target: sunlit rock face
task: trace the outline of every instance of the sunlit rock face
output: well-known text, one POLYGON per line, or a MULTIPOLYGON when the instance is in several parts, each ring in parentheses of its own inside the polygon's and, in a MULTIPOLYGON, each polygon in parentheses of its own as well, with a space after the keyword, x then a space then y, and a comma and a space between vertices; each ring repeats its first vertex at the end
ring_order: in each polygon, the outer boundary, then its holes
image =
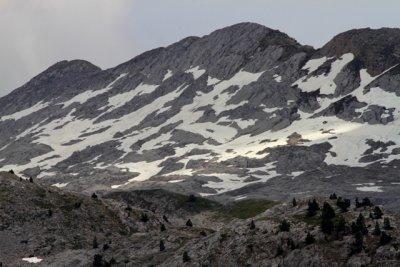
POLYGON ((46 183, 72 190, 82 191, 122 189, 136 187, 164 187, 168 189, 197 193, 223 200, 240 196, 265 196, 278 199, 290 198, 296 195, 336 192, 350 195, 367 194, 395 206, 400 188, 400 179, 397 169, 400 157, 400 122, 399 117, 400 97, 400 31, 393 29, 361 29, 340 34, 318 51, 300 44, 285 34, 257 24, 241 23, 214 32, 204 37, 189 37, 167 47, 149 51, 112 69, 102 70, 86 61, 65 61, 58 63, 0 100, 0 164, 3 169, 13 169, 21 174, 37 177, 46 183))

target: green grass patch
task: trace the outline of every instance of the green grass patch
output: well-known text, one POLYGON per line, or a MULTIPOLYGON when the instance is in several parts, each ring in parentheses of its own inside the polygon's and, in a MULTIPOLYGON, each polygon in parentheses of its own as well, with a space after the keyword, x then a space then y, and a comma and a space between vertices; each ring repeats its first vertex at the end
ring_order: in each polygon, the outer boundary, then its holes
POLYGON ((309 225, 315 225, 313 226, 320 225, 321 221, 321 218, 319 214, 316 215, 312 217, 310 217, 305 214, 295 214, 297 215, 293 215, 293 219, 297 221, 303 222, 309 225))
POLYGON ((193 212, 199 212, 209 210, 215 210, 221 207, 221 204, 211 200, 197 196, 193 198, 186 195, 184 195, 176 194, 177 200, 177 207, 180 208, 193 212))
POLYGON ((246 200, 236 201, 229 204, 224 208, 223 215, 226 217, 242 219, 247 219, 255 216, 271 208, 279 203, 279 202, 263 199, 248 199, 246 200))

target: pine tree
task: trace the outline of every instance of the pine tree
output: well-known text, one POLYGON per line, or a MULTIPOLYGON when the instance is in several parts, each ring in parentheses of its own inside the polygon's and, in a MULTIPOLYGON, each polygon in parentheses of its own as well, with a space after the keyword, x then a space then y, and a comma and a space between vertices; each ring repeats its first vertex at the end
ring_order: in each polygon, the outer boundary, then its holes
POLYGON ((128 206, 124 209, 128 212, 132 212, 132 207, 129 205, 126 205, 128 206))
POLYGON ((166 215, 163 215, 163 219, 165 222, 169 222, 169 221, 166 215))
POLYGON ((284 254, 284 251, 281 245, 278 245, 277 249, 276 256, 280 256, 284 254))
POLYGON ((322 214, 321 215, 322 219, 333 219, 335 216, 335 212, 334 210, 329 203, 325 202, 324 202, 322 210, 322 214))
POLYGON ((332 200, 333 200, 337 199, 337 195, 334 193, 332 194, 331 194, 329 198, 332 200))
POLYGON ((161 224, 160 229, 161 232, 166 231, 166 228, 164 224, 161 224))
POLYGON ((12 169, 10 170, 9 171, 10 174, 15 174, 13 170, 12 169))
POLYGON ((93 267, 101 267, 103 266, 103 262, 102 255, 98 254, 95 254, 93 260, 93 267))
POLYGON ((355 203, 356 208, 358 208, 362 206, 358 199, 359 198, 356 198, 355 203))
POLYGON ((372 205, 372 203, 368 197, 365 197, 362 201, 361 205, 365 207, 371 207, 372 205))
POLYGON ((336 233, 344 232, 346 229, 346 221, 344 217, 343 216, 339 216, 339 217, 336 223, 335 222, 335 227, 336 233))
POLYGON ((316 215, 317 211, 320 209, 318 204, 314 198, 313 201, 309 201, 308 204, 307 215, 308 217, 312 217, 316 215))
POLYGON ((255 224, 253 220, 251 220, 250 225, 250 229, 253 230, 255 229, 255 224))
POLYGON ((96 235, 93 239, 92 245, 93 249, 97 249, 98 247, 98 242, 96 237, 96 235))
POLYGON ((289 247, 291 251, 292 250, 293 250, 297 248, 297 247, 294 241, 292 240, 294 239, 288 238, 287 241, 287 247, 289 247))
POLYGON ((110 248, 109 244, 105 243, 104 245, 103 243, 103 249, 102 247, 103 251, 109 250, 108 249, 110 248))
POLYGON ((356 232, 360 232, 361 234, 366 235, 368 232, 368 230, 365 224, 365 220, 362 214, 360 213, 357 219, 355 224, 356 228, 354 229, 356 232))
POLYGON ((159 247, 161 252, 165 250, 165 245, 163 240, 160 240, 160 242, 159 247))
POLYGON ((320 226, 322 232, 326 234, 332 234, 334 227, 334 223, 333 225, 332 219, 328 218, 322 218, 322 220, 320 226))
POLYGON ((376 236, 380 236, 381 234, 381 232, 380 227, 378 222, 376 222, 375 225, 375 227, 372 233, 372 234, 376 236))
POLYGON ((114 257, 112 257, 109 262, 109 266, 111 266, 115 264, 116 264, 116 259, 115 261, 114 257))
POLYGON ((297 206, 297 202, 295 198, 293 198, 292 202, 292 206, 295 207, 297 206))
POLYGON ((33 183, 33 178, 31 177, 29 177, 29 182, 32 183, 33 183))
POLYGON ((315 242, 315 238, 308 232, 306 237, 305 239, 305 243, 308 245, 313 244, 315 242))
POLYGON ((188 198, 188 202, 195 202, 196 201, 196 197, 192 194, 190 194, 188 198))
POLYGON ((183 254, 183 261, 184 263, 188 262, 192 261, 191 260, 187 251, 186 250, 183 254))
POLYGON ((379 206, 375 206, 374 210, 373 211, 373 218, 376 219, 381 219, 383 214, 383 213, 380 207, 379 206))
POLYGON ((360 233, 363 235, 364 235, 368 234, 368 230, 366 226, 365 225, 365 221, 364 216, 360 213, 358 216, 357 220, 351 224, 351 231, 354 235, 358 233, 360 233))
POLYGON ((390 230, 392 229, 389 218, 385 217, 387 218, 384 218, 384 225, 383 229, 386 230, 390 230))
POLYGON ((191 227, 193 227, 193 224, 189 218, 186 223, 186 226, 191 227))
POLYGON ((381 245, 385 245, 391 242, 392 241, 392 237, 390 235, 383 231, 381 234, 380 239, 380 240, 379 244, 381 245))
POLYGON ((94 199, 97 199, 98 197, 96 193, 93 193, 91 197, 94 199))
POLYGON ((141 221, 145 223, 149 221, 148 215, 146 213, 142 213, 140 219, 141 221))
POLYGON ((344 199, 344 200, 340 197, 339 197, 336 202, 336 205, 340 208, 342 212, 347 212, 349 207, 351 203, 349 199, 344 199))
POLYGON ((279 230, 282 232, 286 232, 290 231, 290 223, 288 222, 284 219, 280 224, 279 226, 279 230))
POLYGON ((357 254, 361 252, 363 248, 363 234, 362 236, 361 232, 357 232, 355 236, 355 240, 351 247, 351 250, 350 255, 352 255, 357 254))

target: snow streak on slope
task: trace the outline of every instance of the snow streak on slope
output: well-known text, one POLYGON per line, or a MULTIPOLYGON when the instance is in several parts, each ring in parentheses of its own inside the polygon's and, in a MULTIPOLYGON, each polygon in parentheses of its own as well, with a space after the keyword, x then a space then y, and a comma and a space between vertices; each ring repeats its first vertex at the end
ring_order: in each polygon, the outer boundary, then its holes
MULTIPOLYGON (((295 133, 300 136, 298 145, 304 147, 328 143, 329 151, 323 153, 321 162, 333 165, 364 166, 377 161, 387 163, 398 157, 393 153, 373 161, 361 161, 370 147, 368 140, 387 142, 388 154, 400 145, 398 130, 400 126, 399 114, 400 98, 378 87, 365 90, 366 86, 378 78, 369 76, 365 69, 360 71, 360 86, 345 96, 332 97, 337 87, 335 80, 341 72, 355 57, 349 53, 336 59, 324 57, 310 60, 301 68, 309 73, 292 84, 299 87, 291 89, 297 93, 310 93, 319 89, 321 94, 315 98, 320 107, 307 112, 297 108, 298 101, 282 96, 274 103, 253 105, 250 101, 256 93, 260 94, 269 89, 264 83, 276 86, 277 90, 287 82, 285 75, 266 71, 254 73, 242 69, 223 81, 212 77, 206 71, 197 66, 184 71, 193 75, 192 83, 203 75, 208 76, 203 89, 190 94, 191 83, 186 80, 162 92, 163 84, 173 81, 174 74, 169 68, 156 84, 141 82, 133 89, 108 96, 119 79, 128 79, 129 75, 123 74, 102 89, 85 91, 62 103, 63 108, 70 108, 69 113, 63 117, 32 126, 16 137, 18 141, 29 136, 34 139, 33 143, 50 146, 52 151, 32 158, 29 164, 21 165, 8 165, 3 167, 18 170, 39 167, 43 173, 55 177, 54 166, 87 149, 112 140, 112 148, 118 150, 116 158, 106 162, 101 160, 102 154, 96 154, 82 162, 94 165, 94 169, 101 170, 115 167, 130 174, 131 178, 110 184, 113 189, 125 186, 132 182, 143 182, 159 175, 172 183, 184 182, 193 177, 200 179, 204 188, 213 189, 203 195, 227 192, 254 183, 282 177, 297 179, 306 169, 302 167, 285 172, 277 168, 278 160, 267 158, 273 154, 269 149, 296 148, 287 141, 295 133), (370 124, 351 118, 346 120, 334 115, 316 115, 348 96, 353 96, 367 106, 355 110, 361 114, 372 106, 383 106, 394 110, 394 120, 384 124, 370 124), (77 118, 73 114, 89 100, 104 94, 106 104, 98 109, 99 113, 93 118, 77 118), (126 112, 125 108, 144 95, 155 95, 153 99, 126 112), (328 73, 313 74, 321 65, 331 63, 328 73), (119 113, 110 119, 98 120, 114 112, 119 113), (230 101, 241 93, 247 96, 242 99, 230 101), (167 161, 171 161, 173 168, 164 168, 167 161), (185 100, 182 106, 178 105, 180 97, 185 100), (211 115, 204 120, 206 113, 211 115), (145 120, 151 116, 153 121, 145 120), (242 112, 248 112, 241 118, 242 112), (266 83, 266 76, 271 78, 266 83), (244 157, 248 162, 242 163, 244 157)), ((52 103, 38 103, 30 108, 2 117, 1 120, 18 119, 41 110, 52 103)), ((68 182, 52 184, 58 187, 70 186, 68 182)), ((368 190, 361 186, 358 190, 368 190)))
POLYGON ((0 117, 0 121, 11 120, 18 120, 33 113, 45 108, 49 106, 49 103, 45 103, 39 102, 33 106, 24 110, 19 111, 12 114, 0 117))
MULTIPOLYGON (((354 55, 350 53, 342 55, 344 56, 334 62, 331 67, 331 71, 327 74, 323 74, 316 76, 306 77, 295 83, 297 85, 305 92, 311 92, 320 89, 320 94, 334 94, 336 87, 334 80, 339 73, 343 68, 343 67, 354 59, 354 55)), ((320 64, 322 60, 316 63, 314 62, 308 64, 311 65, 306 68, 316 69, 319 63, 320 64)))
POLYGON ((92 91, 94 90, 89 90, 75 96, 69 100, 63 103, 64 107, 67 107, 74 103, 77 103, 82 104, 86 102, 90 99, 96 97, 94 96, 100 95, 110 90, 115 83, 122 78, 128 74, 121 74, 120 76, 105 88, 103 89, 92 91))

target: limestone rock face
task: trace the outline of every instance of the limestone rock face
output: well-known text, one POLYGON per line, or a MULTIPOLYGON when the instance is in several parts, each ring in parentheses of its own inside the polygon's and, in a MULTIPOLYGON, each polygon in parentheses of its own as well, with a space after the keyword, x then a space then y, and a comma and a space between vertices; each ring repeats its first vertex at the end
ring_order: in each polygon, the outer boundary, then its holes
POLYGON ((188 37, 169 46, 148 51, 111 69, 102 70, 88 62, 80 60, 59 62, 0 100, 0 167, 4 170, 14 169, 20 175, 30 176, 47 185, 62 185, 69 190, 89 193, 99 190, 112 190, 116 188, 165 188, 181 192, 194 193, 224 201, 240 196, 268 196, 281 200, 289 199, 294 195, 304 195, 332 191, 353 196, 369 196, 391 208, 398 207, 400 152, 399 117, 400 97, 399 59, 400 29, 362 29, 349 31, 338 35, 320 49, 302 45, 284 33, 253 23, 240 23, 211 33, 202 37, 188 37), (384 147, 374 145, 384 143, 384 147))

